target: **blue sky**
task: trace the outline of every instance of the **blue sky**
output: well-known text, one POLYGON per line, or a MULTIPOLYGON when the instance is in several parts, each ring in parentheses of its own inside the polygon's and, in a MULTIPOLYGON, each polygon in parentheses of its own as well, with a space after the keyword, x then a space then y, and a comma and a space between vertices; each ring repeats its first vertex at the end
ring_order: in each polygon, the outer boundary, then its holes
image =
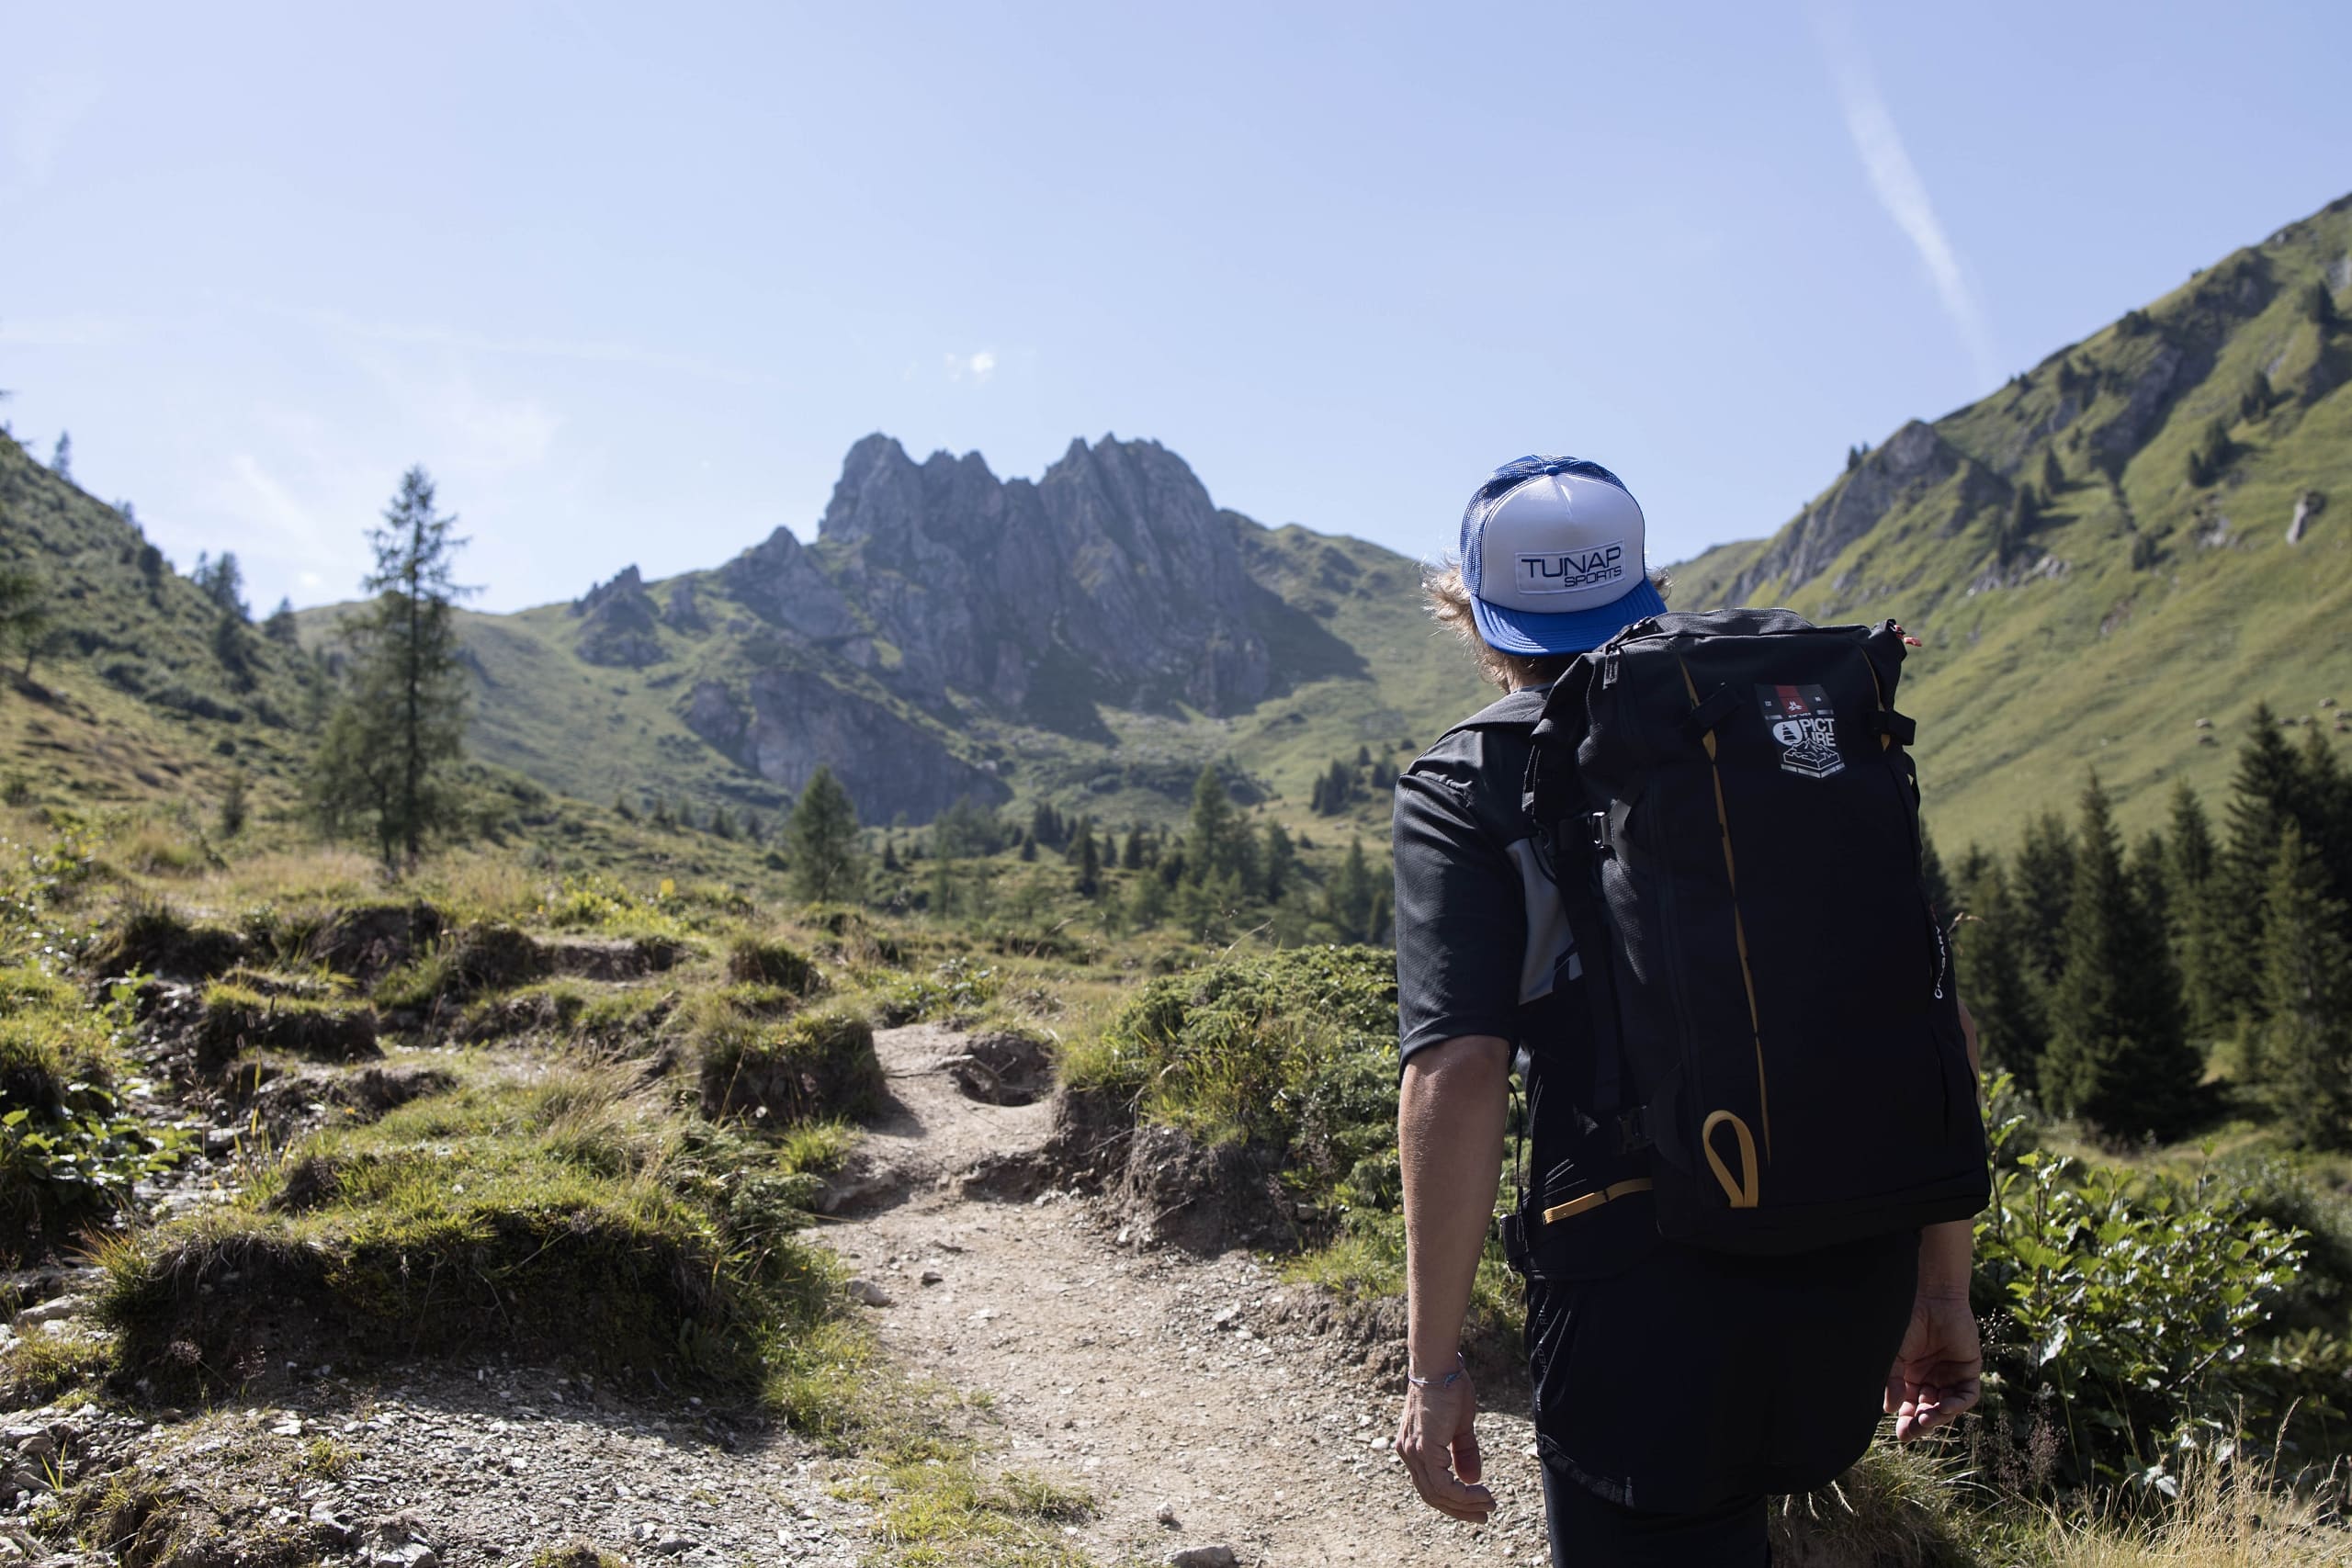
POLYGON ((980 449, 1000 474, 1036 475, 1077 435, 1154 436, 1188 457, 1220 503, 1427 555, 1449 545, 1464 495, 1498 460, 1558 448, 1610 463, 1645 502, 1656 560, 1771 529, 1837 473, 1846 446, 1951 409, 2225 254, 2352 189, 2352 122, 2340 110, 2352 9, 2339 5, 1612 6, 526 6, 18 7, 0 72, 0 417, 42 453, 68 428, 84 486, 122 499, 184 569, 201 549, 238 551, 259 604, 346 597, 363 565, 362 534, 410 462, 426 463, 474 538, 462 567, 492 609, 566 598, 633 560, 651 576, 719 562, 781 523, 809 536, 850 442, 879 428, 915 451, 980 449))

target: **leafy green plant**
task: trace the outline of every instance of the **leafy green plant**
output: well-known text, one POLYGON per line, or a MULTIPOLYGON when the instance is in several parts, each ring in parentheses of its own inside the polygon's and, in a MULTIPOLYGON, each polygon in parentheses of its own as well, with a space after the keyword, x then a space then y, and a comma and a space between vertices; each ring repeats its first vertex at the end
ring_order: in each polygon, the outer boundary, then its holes
POLYGON ((2068 1483, 2132 1482, 2167 1490, 2182 1454, 2200 1450, 2226 1459, 2249 1439, 2268 1439, 2292 1414, 2301 1424, 2332 1416, 2324 1386, 2341 1372, 2341 1350, 2306 1341, 2265 1340, 2262 1333, 2295 1284, 2305 1255, 2303 1234, 2262 1218, 2256 1191, 2209 1175, 2186 1182, 2077 1161, 2038 1149, 2009 1158, 2007 1146, 2025 1122, 2013 1116, 1993 1129, 1997 1168, 1993 1202, 1976 1224, 1975 1305, 1990 1321, 1986 1413, 2013 1436, 2047 1427, 2048 1479, 2068 1483))
POLYGON ((190 1149, 192 1137, 181 1129, 156 1126, 124 1111, 114 1091, 97 1085, 78 1081, 65 1086, 62 1107, 19 1106, 0 1114, 0 1254, 22 1255, 39 1238, 123 1208, 139 1180, 175 1165, 190 1149))

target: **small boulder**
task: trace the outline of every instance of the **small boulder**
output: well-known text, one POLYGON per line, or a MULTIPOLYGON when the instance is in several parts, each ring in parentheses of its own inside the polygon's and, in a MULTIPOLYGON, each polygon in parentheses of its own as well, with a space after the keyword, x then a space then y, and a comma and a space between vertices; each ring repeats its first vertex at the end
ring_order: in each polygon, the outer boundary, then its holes
POLYGON ((1233 1548, 1221 1543, 1175 1550, 1165 1560, 1170 1568, 1238 1568, 1238 1559, 1233 1548))
POLYGON ((947 1058, 944 1065, 963 1094, 987 1103, 1012 1106, 1032 1104, 1052 1090, 1054 1080, 1054 1063, 1048 1043, 1023 1031, 995 1031, 973 1036, 959 1055, 947 1058))

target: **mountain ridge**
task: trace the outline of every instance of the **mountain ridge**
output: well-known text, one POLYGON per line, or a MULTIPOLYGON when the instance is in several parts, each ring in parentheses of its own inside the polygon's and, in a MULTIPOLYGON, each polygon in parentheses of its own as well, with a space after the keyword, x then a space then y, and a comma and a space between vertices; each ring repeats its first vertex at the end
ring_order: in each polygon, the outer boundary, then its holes
MULTIPOLYGON (((1184 459, 1154 441, 1078 439, 1036 479, 1000 479, 978 453, 913 456, 878 432, 854 445, 811 541, 779 527, 721 563, 650 581, 633 565, 568 602, 458 618, 474 685, 474 753, 572 797, 781 809, 822 761, 845 777, 870 821, 923 820, 960 797, 989 805, 1039 799, 1114 820, 1171 820, 1202 766, 1219 766, 1243 798, 1295 810, 1336 756, 1398 760, 1482 701, 1474 674, 1420 611, 1418 563, 1359 538, 1260 523, 1217 504, 1184 459)), ((2227 779, 2232 736, 2256 702, 2336 730, 2351 684, 2352 334, 2340 297, 2352 288, 2352 197, 2237 252, 1941 419, 1904 421, 1770 536, 1719 546, 1675 567, 1677 607, 1782 603, 1817 620, 1896 617, 1920 637, 1903 699, 1917 718, 1930 820, 1944 843, 2008 842, 2022 814, 2064 805, 2096 765, 2128 828, 2152 823, 2175 781, 2215 793, 2227 779)), ((222 631, 217 605, 148 546, 133 523, 0 440, 0 558, 34 563, 57 590, 62 666, 81 672, 88 758, 141 713, 206 777, 262 763, 290 779, 322 689, 281 627, 222 631)), ((319 649, 349 606, 322 606, 297 616, 301 641, 319 649)), ((64 744, 27 728, 10 755, 34 764, 64 744)), ((1376 833, 1376 807, 1363 807, 1353 827, 1376 833)), ((144 761, 121 777, 170 777, 144 761)))
POLYGON ((1906 680, 1932 823, 1947 841, 2009 842, 2022 812, 2065 806, 2096 767, 2128 826, 2152 826, 2175 782, 2215 795, 2226 782, 2235 733, 2256 702, 2336 730, 2337 694, 2352 699, 2352 640, 2340 632, 2351 605, 2352 339, 2336 297, 2352 288, 2352 196, 2203 268, 2178 288, 2051 355, 1994 393, 1933 422, 1907 421, 1770 536, 1718 546, 1677 568, 1678 604, 1695 608, 1755 599, 1786 604, 1818 620, 1896 617, 1925 642, 1906 680))

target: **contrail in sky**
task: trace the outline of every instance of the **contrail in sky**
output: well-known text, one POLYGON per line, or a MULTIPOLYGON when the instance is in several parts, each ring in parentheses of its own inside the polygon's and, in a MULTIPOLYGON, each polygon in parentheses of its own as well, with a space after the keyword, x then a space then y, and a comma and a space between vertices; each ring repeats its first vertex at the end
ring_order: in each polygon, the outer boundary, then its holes
POLYGON ((1868 59, 1853 34, 1842 7, 1817 2, 1809 7, 1815 29, 1835 76, 1848 128, 1881 207, 1913 243, 1942 307, 1966 347, 1980 380, 1988 386, 2001 378, 1981 308, 1876 85, 1868 59))

